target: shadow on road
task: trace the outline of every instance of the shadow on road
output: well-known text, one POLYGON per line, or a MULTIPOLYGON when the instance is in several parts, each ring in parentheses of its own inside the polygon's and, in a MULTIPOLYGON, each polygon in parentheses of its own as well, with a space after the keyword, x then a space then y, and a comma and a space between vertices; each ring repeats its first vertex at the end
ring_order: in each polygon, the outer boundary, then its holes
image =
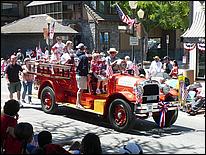
MULTIPOLYGON (((151 136, 157 138, 163 137, 164 136, 175 135, 179 135, 183 133, 188 132, 194 131, 194 129, 180 126, 176 125, 172 125, 171 127, 167 128, 159 128, 156 123, 146 119, 136 119, 135 122, 133 129, 123 133, 136 135, 143 136, 151 136)), ((58 112, 54 115, 59 115, 72 119, 95 125, 102 127, 103 127, 114 130, 110 124, 107 119, 95 114, 75 109, 62 106, 59 106, 58 112)), ((34 109, 41 110, 41 108, 40 108, 36 108, 34 109)))

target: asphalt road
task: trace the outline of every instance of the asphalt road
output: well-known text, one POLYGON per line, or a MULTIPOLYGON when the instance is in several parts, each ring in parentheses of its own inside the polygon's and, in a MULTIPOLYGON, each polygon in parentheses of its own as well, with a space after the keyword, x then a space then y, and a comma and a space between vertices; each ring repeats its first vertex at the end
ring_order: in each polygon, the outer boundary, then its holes
MULTIPOLYGON (((70 146, 73 141, 81 141, 85 134, 92 132, 97 134, 100 138, 103 150, 103 153, 111 154, 112 153, 118 153, 119 148, 126 144, 129 140, 133 140, 140 144, 143 149, 144 154, 205 154, 205 119, 204 114, 199 114, 195 116, 190 116, 186 113, 179 111, 179 114, 177 120, 174 125, 168 128, 159 129, 151 117, 145 120, 136 120, 134 128, 132 130, 125 133, 121 133, 113 130, 108 122, 97 116, 93 114, 64 107, 60 107, 60 112, 54 115, 44 113, 41 109, 40 100, 33 98, 33 105, 24 104, 24 107, 20 109, 19 116, 20 114, 19 122, 28 122, 32 124, 34 128, 35 133, 38 133, 43 130, 48 130, 52 133, 53 137, 53 142, 62 144, 66 147, 70 146)), ((1 107, 3 107, 4 102, 8 100, 8 90, 6 86, 5 78, 1 78, 1 107)), ((16 99, 16 94, 14 94, 14 95, 16 99)))

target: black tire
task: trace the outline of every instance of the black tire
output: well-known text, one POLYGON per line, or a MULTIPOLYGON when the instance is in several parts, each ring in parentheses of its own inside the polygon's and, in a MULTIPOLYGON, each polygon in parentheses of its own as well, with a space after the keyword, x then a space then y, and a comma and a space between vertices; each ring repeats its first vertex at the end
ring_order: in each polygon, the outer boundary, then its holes
POLYGON ((111 124, 114 129, 121 132, 123 131, 127 131, 132 128, 135 123, 134 118, 135 118, 131 108, 129 104, 125 101, 121 99, 116 99, 110 104, 109 109, 109 113, 108 117, 111 124))
MULTIPOLYGON (((166 112, 165 117, 165 126, 163 127, 169 127, 174 124, 177 119, 178 115, 178 109, 174 110, 171 110, 166 112)), ((156 112, 154 113, 153 114, 153 118, 156 124, 159 125, 160 121, 161 112, 156 112)))
POLYGON ((56 113, 57 111, 58 106, 55 101, 55 95, 53 89, 50 87, 48 86, 46 87, 42 90, 40 98, 41 100, 41 105, 44 112, 49 113, 56 113))

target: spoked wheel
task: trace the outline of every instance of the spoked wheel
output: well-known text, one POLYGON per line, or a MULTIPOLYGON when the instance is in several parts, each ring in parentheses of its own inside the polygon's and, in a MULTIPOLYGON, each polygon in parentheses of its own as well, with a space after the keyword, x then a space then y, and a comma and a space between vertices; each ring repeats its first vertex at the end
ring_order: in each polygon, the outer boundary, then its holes
POLYGON ((56 111, 58 106, 57 105, 55 102, 55 95, 53 89, 50 87, 48 86, 44 88, 41 93, 41 105, 44 112, 49 113, 55 113, 56 111))
POLYGON ((133 127, 134 123, 134 118, 135 118, 131 109, 131 108, 128 103, 121 99, 116 99, 110 104, 109 109, 109 120, 114 129, 118 131, 126 131, 133 127))

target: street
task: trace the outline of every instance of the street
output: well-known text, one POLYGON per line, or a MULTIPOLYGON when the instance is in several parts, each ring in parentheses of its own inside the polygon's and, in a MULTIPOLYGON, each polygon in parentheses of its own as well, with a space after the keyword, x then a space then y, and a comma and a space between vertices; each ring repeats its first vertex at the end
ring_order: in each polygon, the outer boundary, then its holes
MULTIPOLYGON (((205 154, 205 119, 204 114, 199 114, 195 116, 189 116, 187 113, 180 111, 177 120, 174 125, 169 128, 159 129, 151 117, 145 120, 136 120, 134 128, 132 130, 125 133, 121 133, 113 130, 107 121, 93 114, 64 107, 59 107, 60 110, 61 111, 54 115, 44 113, 41 109, 40 100, 32 97, 33 105, 24 104, 24 107, 20 109, 19 114, 19 122, 28 122, 32 124, 34 128, 34 132, 38 133, 43 130, 49 130, 52 134, 54 143, 58 143, 62 144, 66 146, 70 146, 73 141, 80 141, 87 133, 92 132, 98 135, 100 138, 104 154, 118 153, 119 148, 126 144, 129 140, 133 140, 140 144, 143 149, 144 154, 205 154)), ((1 109, 4 104, 4 102, 8 100, 9 94, 6 84, 5 78, 1 78, 1 109)), ((16 94, 14 94, 14 98, 16 99, 16 94)))

